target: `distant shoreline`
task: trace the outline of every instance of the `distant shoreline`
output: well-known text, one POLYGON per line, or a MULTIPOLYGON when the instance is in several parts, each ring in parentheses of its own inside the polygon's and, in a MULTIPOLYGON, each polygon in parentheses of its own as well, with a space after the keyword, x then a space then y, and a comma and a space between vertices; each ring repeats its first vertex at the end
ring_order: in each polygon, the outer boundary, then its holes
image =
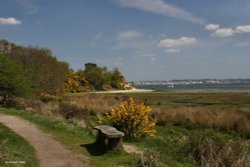
POLYGON ((148 92, 152 92, 155 90, 143 89, 137 89, 133 88, 135 89, 125 90, 115 90, 103 91, 89 92, 92 93, 98 94, 107 93, 115 93, 113 94, 118 93, 141 93, 148 92))

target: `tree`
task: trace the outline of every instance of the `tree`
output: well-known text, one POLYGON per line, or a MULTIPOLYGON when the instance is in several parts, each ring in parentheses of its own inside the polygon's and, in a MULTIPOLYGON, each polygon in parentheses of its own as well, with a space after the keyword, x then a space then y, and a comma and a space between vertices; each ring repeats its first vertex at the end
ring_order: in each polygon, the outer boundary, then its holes
POLYGON ((25 96, 32 95, 35 91, 34 86, 31 80, 27 77, 28 75, 23 72, 21 67, 6 57, 4 54, 0 53, 0 95, 2 98, 1 103, 4 104, 11 98, 14 96, 25 96))
POLYGON ((85 68, 84 73, 88 82, 89 82, 90 86, 92 86, 94 89, 99 90, 103 90, 104 80, 103 76, 103 72, 102 68, 99 67, 95 64, 91 63, 87 63, 86 65, 85 63, 85 68))
POLYGON ((115 68, 112 72, 110 71, 105 67, 99 67, 95 64, 91 63, 87 63, 86 65, 85 63, 85 68, 84 73, 89 83, 93 88, 93 89, 100 90, 107 90, 112 88, 115 89, 124 89, 125 82, 125 78, 124 77, 118 69, 119 68, 115 68))
POLYGON ((31 47, 25 47, 16 45, 4 40, 0 40, 0 52, 3 52, 10 59, 16 63, 19 64, 23 71, 27 73, 32 76, 32 80, 40 87, 41 92, 45 93, 49 93, 52 94, 57 92, 62 89, 66 76, 68 72, 68 64, 64 62, 59 61, 53 56, 51 51, 50 50, 45 48, 31 47))
POLYGON ((117 67, 113 70, 113 71, 111 79, 111 86, 114 88, 119 89, 123 89, 122 86, 122 84, 125 80, 123 76, 117 67))

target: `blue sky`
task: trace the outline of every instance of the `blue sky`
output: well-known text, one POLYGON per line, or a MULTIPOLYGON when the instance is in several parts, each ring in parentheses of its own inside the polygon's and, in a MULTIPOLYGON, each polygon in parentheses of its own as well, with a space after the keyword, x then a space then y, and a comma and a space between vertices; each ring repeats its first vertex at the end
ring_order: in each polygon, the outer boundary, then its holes
POLYGON ((0 39, 5 39, 15 43, 27 46, 29 45, 49 48, 58 59, 69 62, 72 68, 76 70, 83 68, 85 63, 90 62, 96 63, 101 66, 106 66, 111 69, 117 66, 129 81, 150 80, 193 79, 214 78, 218 79, 229 78, 250 78, 250 0, 162 0, 0 0, 0 39))

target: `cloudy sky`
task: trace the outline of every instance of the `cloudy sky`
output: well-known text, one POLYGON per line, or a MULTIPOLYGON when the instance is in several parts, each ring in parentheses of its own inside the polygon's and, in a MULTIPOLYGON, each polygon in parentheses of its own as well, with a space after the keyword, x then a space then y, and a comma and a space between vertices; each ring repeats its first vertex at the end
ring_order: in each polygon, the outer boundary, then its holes
POLYGON ((92 62, 102 66, 106 66, 111 69, 117 66, 125 75, 129 81, 150 80, 191 79, 216 78, 218 79, 227 78, 250 78, 250 0, 146 0, 0 0, 0 39, 5 39, 11 42, 27 46, 29 45, 50 48, 55 56, 60 60, 68 61, 74 70, 83 68, 85 63, 92 62))

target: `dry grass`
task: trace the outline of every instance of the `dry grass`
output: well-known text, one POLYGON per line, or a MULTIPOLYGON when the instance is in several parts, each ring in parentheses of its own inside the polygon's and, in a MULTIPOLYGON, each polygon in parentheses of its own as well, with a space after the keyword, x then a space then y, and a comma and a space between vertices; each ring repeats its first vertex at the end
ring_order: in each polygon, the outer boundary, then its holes
POLYGON ((146 151, 145 153, 141 155, 137 162, 137 163, 136 167, 169 167, 165 165, 161 162, 160 156, 157 153, 150 151, 146 151))
MULTIPOLYGON (((151 117, 158 125, 164 125, 168 123, 176 125, 180 124, 188 126, 196 126, 208 128, 212 128, 227 131, 232 131, 246 135, 248 137, 250 137, 250 115, 249 108, 229 107, 224 108, 222 107, 216 107, 198 106, 192 107, 184 105, 178 107, 163 105, 157 106, 152 106, 153 110, 151 117)), ((29 100, 19 99, 14 101, 12 105, 18 108, 41 113, 47 115, 52 115, 61 116, 61 118, 71 119, 71 118, 83 120, 87 113, 94 116, 101 115, 107 111, 112 107, 116 107, 120 103, 129 98, 129 96, 120 94, 116 95, 98 94, 72 94, 61 96, 60 98, 52 96, 45 96, 41 99, 43 102, 33 99, 29 100)))
POLYGON ((207 137, 197 134, 199 135, 195 134, 191 140, 192 149, 191 151, 194 158, 198 163, 200 167, 212 167, 210 166, 217 167, 246 167, 250 166, 250 153, 249 148, 250 144, 249 141, 242 142, 229 140, 224 141, 214 137, 207 137))
POLYGON ((245 111, 240 109, 214 109, 202 107, 182 107, 180 108, 164 108, 166 109, 155 108, 151 116, 152 119, 156 121, 158 125, 164 125, 168 123, 171 123, 175 125, 181 124, 195 126, 211 128, 228 131, 233 131, 244 134, 248 136, 250 136, 250 112, 245 111))
POLYGON ((98 114, 103 113, 109 110, 111 109, 109 108, 116 106, 122 102, 122 101, 127 99, 127 97, 125 96, 112 96, 96 94, 86 94, 82 95, 80 94, 78 95, 66 95, 62 97, 62 100, 70 104, 73 104, 79 107, 86 108, 88 111, 97 113, 98 114))
POLYGON ((58 116, 62 116, 64 120, 65 119, 67 120, 74 119, 82 120, 84 119, 86 120, 90 114, 88 110, 84 108, 80 107, 77 106, 77 105, 65 103, 66 102, 63 102, 59 103, 59 104, 58 108, 54 110, 54 114, 55 112, 58 116))

